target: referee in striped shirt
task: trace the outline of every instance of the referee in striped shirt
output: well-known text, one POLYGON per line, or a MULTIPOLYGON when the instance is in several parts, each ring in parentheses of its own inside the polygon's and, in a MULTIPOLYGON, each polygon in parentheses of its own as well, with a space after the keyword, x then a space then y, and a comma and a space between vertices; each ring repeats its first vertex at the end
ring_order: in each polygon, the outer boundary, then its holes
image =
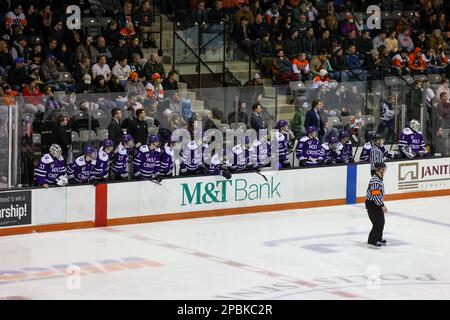
POLYGON ((376 133, 372 133, 371 136, 372 148, 370 151, 371 174, 372 177, 375 174, 376 170, 376 164, 383 163, 384 165, 384 156, 383 152, 380 147, 382 146, 384 138, 381 134, 376 133))
POLYGON ((386 170, 386 166, 385 162, 375 163, 375 171, 369 183, 366 196, 365 206, 368 212, 368 214, 373 226, 368 237, 368 244, 375 247, 381 247, 382 245, 386 245, 387 241, 382 238, 385 221, 384 214, 387 213, 387 209, 384 203, 384 188, 383 177, 386 170))

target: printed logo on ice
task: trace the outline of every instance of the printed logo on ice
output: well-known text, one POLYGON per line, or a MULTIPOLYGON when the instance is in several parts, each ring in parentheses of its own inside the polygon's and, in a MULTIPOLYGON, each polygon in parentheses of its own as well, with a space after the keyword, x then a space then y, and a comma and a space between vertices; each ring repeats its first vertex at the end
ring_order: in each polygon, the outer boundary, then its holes
POLYGON ((280 191, 277 189, 280 187, 280 183, 275 182, 272 176, 267 183, 250 183, 247 179, 243 178, 232 180, 224 180, 213 182, 198 182, 193 185, 186 183, 181 183, 182 191, 182 206, 191 205, 191 204, 198 205, 216 203, 224 203, 229 201, 229 199, 233 198, 235 202, 244 201, 251 201, 264 199, 281 198, 280 191))
POLYGON ((6 192, 0 193, 0 227, 4 227, 18 225, 27 225, 31 224, 32 220, 31 195, 31 191, 13 191, 11 192, 6 192))

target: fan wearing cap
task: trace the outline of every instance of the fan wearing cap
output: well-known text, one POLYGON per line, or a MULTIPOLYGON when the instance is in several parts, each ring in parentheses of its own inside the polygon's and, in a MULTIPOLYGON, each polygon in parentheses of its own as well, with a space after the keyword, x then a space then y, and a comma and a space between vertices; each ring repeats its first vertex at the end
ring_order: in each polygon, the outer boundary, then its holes
POLYGON ((421 126, 420 122, 414 119, 412 119, 409 124, 402 132, 398 143, 402 157, 410 159, 418 157, 424 157, 429 155, 428 151, 425 144, 423 135, 420 130, 421 126))
POLYGON ((106 139, 102 141, 101 146, 98 151, 98 157, 97 157, 94 170, 90 178, 91 183, 96 184, 99 182, 106 182, 108 179, 110 168, 110 162, 113 156, 114 148, 114 141, 110 139, 106 139))
POLYGON ((350 140, 348 131, 343 131, 339 132, 338 139, 339 137, 339 145, 338 143, 339 154, 337 158, 337 162, 340 163, 352 163, 354 162, 353 153, 352 143, 350 140))
POLYGON ((78 184, 89 183, 90 179, 94 172, 98 151, 94 146, 86 145, 83 150, 83 154, 67 165, 67 172, 70 184, 78 184))
POLYGON ((319 164, 320 157, 321 143, 317 137, 318 133, 318 128, 311 126, 306 128, 307 135, 301 138, 298 142, 296 150, 296 156, 299 161, 300 166, 314 166, 319 164))
POLYGON ((128 164, 130 163, 134 145, 135 145, 133 137, 129 133, 122 135, 122 140, 115 149, 113 162, 112 167, 112 172, 114 175, 114 180, 118 181, 121 180, 128 180, 128 164))
POLYGON ((62 156, 62 150, 60 146, 56 144, 52 144, 49 149, 49 152, 43 155, 34 171, 34 176, 35 184, 42 187, 47 188, 51 185, 63 185, 67 184, 66 169, 64 160, 62 156), (66 178, 59 178, 63 176, 66 178))
POLYGON ((331 80, 329 76, 328 75, 328 71, 324 69, 322 69, 319 71, 319 75, 316 76, 313 80, 313 88, 315 88, 316 89, 321 87, 324 86, 328 88, 331 86, 331 80))
POLYGON ((154 180, 161 181, 160 170, 160 160, 161 154, 160 143, 160 139, 158 135, 150 135, 148 138, 147 144, 140 146, 136 155, 133 161, 133 178, 140 180, 154 180))
POLYGON ((275 138, 278 142, 278 151, 279 163, 281 168, 288 168, 291 166, 290 161, 288 158, 288 154, 290 147, 290 143, 294 137, 293 133, 290 129, 289 122, 285 120, 279 120, 277 124, 277 130, 275 134, 275 138))
POLYGON ((359 32, 358 27, 354 20, 352 13, 348 12, 347 12, 345 16, 344 20, 341 27, 341 35, 345 37, 351 32, 354 31, 356 32, 356 36, 359 37, 359 32))
POLYGON ((126 92, 130 92, 135 94, 139 96, 140 97, 145 97, 147 96, 147 92, 143 84, 139 78, 138 73, 136 72, 131 72, 128 81, 126 82, 125 89, 126 92))
POLYGON ((337 163, 340 155, 339 144, 339 140, 336 136, 332 135, 330 135, 327 142, 321 145, 320 155, 318 160, 319 164, 331 165, 337 163))
POLYGON ((158 73, 154 73, 151 77, 151 82, 147 83, 145 87, 147 93, 147 97, 153 100, 159 100, 164 99, 164 90, 162 84, 162 79, 160 74, 158 73))

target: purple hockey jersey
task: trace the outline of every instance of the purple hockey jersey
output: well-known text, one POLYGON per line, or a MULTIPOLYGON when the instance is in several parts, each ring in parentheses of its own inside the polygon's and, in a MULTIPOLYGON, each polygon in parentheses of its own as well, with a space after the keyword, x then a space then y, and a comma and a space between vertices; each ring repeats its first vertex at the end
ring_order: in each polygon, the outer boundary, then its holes
POLYGON ((296 156, 299 161, 306 160, 306 165, 312 166, 318 164, 317 160, 320 160, 320 156, 321 146, 319 139, 316 138, 312 139, 307 136, 303 136, 298 142, 296 150, 296 156))
POLYGON ((321 147, 319 159, 320 160, 324 161, 327 164, 333 164, 337 162, 338 157, 340 154, 339 150, 332 150, 328 143, 325 143, 321 145, 321 147))
POLYGON ((42 156, 38 165, 34 171, 35 180, 37 185, 41 186, 45 184, 56 184, 56 180, 58 177, 66 174, 65 164, 63 158, 58 159, 54 159, 51 155, 47 153, 42 156))
POLYGON ((98 179, 107 179, 109 174, 110 165, 110 161, 111 155, 107 154, 104 150, 101 146, 98 152, 98 156, 95 162, 95 165, 93 175, 91 178, 98 179))
POLYGON ((404 147, 409 146, 410 146, 412 151, 418 156, 419 155, 419 151, 424 152, 426 153, 427 151, 423 136, 423 135, 420 131, 416 132, 415 132, 411 129, 408 127, 403 130, 398 143, 400 150, 403 150, 404 147))
POLYGON ((117 147, 115 150, 114 156, 114 160, 112 168, 112 171, 116 174, 120 175, 123 178, 128 178, 128 165, 130 161, 131 157, 131 150, 133 149, 128 149, 123 146, 122 141, 117 147))
POLYGON ((279 144, 278 150, 279 162, 282 163, 291 163, 288 159, 289 139, 289 133, 285 133, 283 134, 279 132, 275 132, 275 137, 279 144))
POLYGON ((174 166, 174 156, 175 154, 173 148, 172 148, 166 143, 163 148, 160 158, 160 173, 164 176, 172 176, 172 174, 174 166))
POLYGON ((203 163, 203 150, 202 146, 198 146, 198 145, 195 141, 191 141, 183 151, 181 156, 180 167, 180 173, 195 173, 202 169, 203 163))
MULTIPOLYGON (((364 144, 360 157, 359 161, 362 162, 366 162, 370 161, 370 157, 372 146, 370 142, 368 142, 364 144)), ((394 158, 394 155, 386 150, 385 146, 382 146, 378 148, 382 151, 384 157, 390 159, 394 158)))
POLYGON ((91 175, 93 175, 95 166, 95 161, 86 162, 84 154, 76 159, 67 166, 67 170, 68 176, 70 180, 76 183, 89 183, 90 181, 91 175))
POLYGON ((133 161, 133 173, 134 177, 142 179, 152 179, 159 174, 160 168, 160 160, 161 152, 160 148, 155 148, 157 149, 152 150, 146 145, 141 145, 133 161))
POLYGON ((349 140, 346 144, 339 143, 338 146, 339 154, 337 157, 337 162, 340 163, 348 163, 352 158, 353 160, 353 149, 352 144, 349 140))

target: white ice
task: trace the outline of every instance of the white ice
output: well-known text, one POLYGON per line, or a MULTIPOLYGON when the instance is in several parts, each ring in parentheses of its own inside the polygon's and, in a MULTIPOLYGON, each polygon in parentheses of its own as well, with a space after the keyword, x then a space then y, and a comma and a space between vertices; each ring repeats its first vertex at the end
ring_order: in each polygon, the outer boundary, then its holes
POLYGON ((0 298, 25 299, 450 299, 450 197, 431 198, 386 202, 390 212, 386 216, 385 237, 390 244, 380 249, 370 249, 365 245, 371 225, 363 205, 343 206, 186 220, 81 230, 0 237, 0 298), (105 265, 104 260, 122 260, 127 257, 135 257, 151 263, 105 265), (85 262, 79 268, 82 276, 77 276, 77 268, 69 268, 76 273, 66 273, 68 268, 55 265, 74 265, 85 262))

